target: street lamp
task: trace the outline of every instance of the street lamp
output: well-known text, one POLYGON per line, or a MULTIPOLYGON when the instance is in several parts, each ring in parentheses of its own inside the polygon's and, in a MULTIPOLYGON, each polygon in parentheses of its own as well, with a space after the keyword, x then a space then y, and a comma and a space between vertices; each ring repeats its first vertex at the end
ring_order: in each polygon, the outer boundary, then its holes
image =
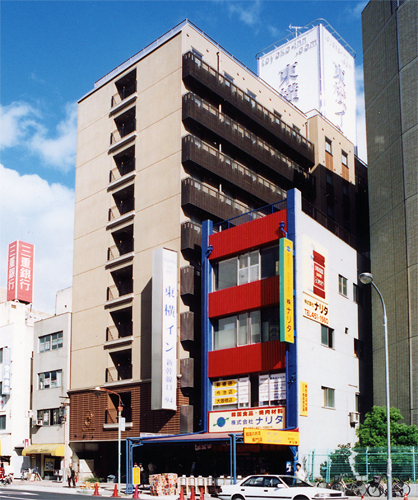
POLYGON ((116 392, 105 388, 97 387, 96 386, 95 391, 105 392, 116 395, 119 399, 118 408, 118 490, 120 493, 121 481, 121 415, 123 408, 121 399, 120 395, 116 392))
POLYGON ((389 363, 388 342, 387 321, 387 317, 385 303, 382 295, 380 291, 373 281, 373 277, 371 273, 361 273, 359 276, 360 282, 366 285, 371 284, 379 295, 383 310, 384 343, 385 351, 385 368, 386 390, 386 400, 387 422, 387 496, 388 500, 392 500, 392 472, 391 449, 390 419, 390 405, 389 382, 389 363))

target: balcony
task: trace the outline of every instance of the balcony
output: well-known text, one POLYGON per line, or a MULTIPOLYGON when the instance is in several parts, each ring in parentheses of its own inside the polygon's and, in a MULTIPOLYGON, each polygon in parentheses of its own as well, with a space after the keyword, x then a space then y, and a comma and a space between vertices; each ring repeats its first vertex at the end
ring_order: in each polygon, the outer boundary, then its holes
POLYGON ((210 146, 194 136, 188 135, 182 139, 182 161, 184 165, 192 164, 201 167, 225 180, 258 198, 265 204, 270 204, 286 198, 286 192, 271 182, 239 163, 210 146))
POLYGON ((116 94, 111 97, 111 112, 114 112, 120 109, 122 104, 126 104, 127 105, 131 103, 136 97, 137 86, 137 82, 135 81, 128 85, 121 85, 116 94))
POLYGON ((108 383, 116 382, 124 380, 128 380, 132 379, 132 364, 128 364, 130 365, 125 365, 117 367, 106 368, 105 377, 105 382, 108 383))
POLYGON ((110 138, 110 147, 111 147, 117 144, 119 147, 122 140, 123 139, 133 133, 136 129, 136 120, 132 120, 132 121, 125 123, 121 124, 121 126, 111 133, 110 138))
POLYGON ((280 150, 306 168, 308 168, 314 165, 314 148, 313 144, 274 114, 255 100, 192 53, 193 52, 189 52, 183 55, 183 78, 186 84, 190 84, 194 81, 205 86, 208 89, 241 113, 250 118, 257 127, 261 127, 269 135, 274 136, 274 141, 281 144, 280 150))
POLYGON ((183 120, 185 123, 192 122, 204 127, 215 135, 217 139, 225 140, 235 147, 244 152, 252 159, 266 166, 275 173, 280 175, 289 182, 289 187, 294 181, 295 177, 301 175, 307 178, 309 177, 309 173, 299 165, 274 148, 234 120, 207 103, 199 97, 192 93, 183 95, 183 120))
POLYGON ((188 221, 181 224, 181 252, 190 251, 201 251, 201 246, 202 230, 200 225, 188 221))
POLYGON ((122 309, 118 309, 110 312, 111 324, 107 327, 106 332, 106 342, 119 345, 123 340, 130 341, 133 335, 132 307, 127 307, 122 309))
POLYGON ((106 342, 111 342, 130 337, 133 335, 132 322, 127 324, 118 325, 118 326, 114 325, 107 327, 106 332, 106 342))
POLYGON ((182 180, 182 189, 181 202, 183 209, 188 206, 197 208, 204 212, 204 216, 208 217, 217 217, 219 221, 229 219, 247 212, 249 212, 249 207, 225 195, 217 190, 207 186, 194 179, 189 177, 182 180))
POLYGON ((119 263, 121 259, 124 255, 127 258, 131 258, 134 250, 134 240, 132 239, 123 242, 118 245, 115 245, 108 248, 108 264, 115 260, 119 263))
POLYGON ((133 158, 127 161, 123 162, 122 162, 116 167, 111 170, 109 174, 109 183, 115 183, 132 172, 135 171, 135 158, 133 158))

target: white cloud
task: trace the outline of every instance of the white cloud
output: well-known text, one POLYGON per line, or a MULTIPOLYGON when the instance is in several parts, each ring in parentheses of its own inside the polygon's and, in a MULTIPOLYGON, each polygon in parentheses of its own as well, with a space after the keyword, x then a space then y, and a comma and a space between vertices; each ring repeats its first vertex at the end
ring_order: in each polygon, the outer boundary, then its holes
POLYGON ((361 18, 361 14, 365 7, 369 1, 370 0, 361 0, 354 6, 356 7, 351 8, 350 11, 351 14, 354 18, 359 19, 361 18))
POLYGON ((56 292, 72 285, 73 232, 74 220, 74 191, 60 184, 51 184, 37 175, 20 175, 17 171, 7 168, 0 164, 0 176, 1 180, 0 191, 0 287, 6 286, 8 244, 17 240, 35 244, 34 288, 34 306, 37 310, 54 313, 56 292))
POLYGON ((227 4, 229 13, 234 16, 237 16, 240 21, 249 26, 253 27, 257 27, 261 24, 261 20, 260 16, 261 12, 261 2, 258 0, 254 2, 228 2, 227 4))
POLYGON ((55 133, 51 133, 43 123, 45 119, 40 108, 35 108, 26 102, 14 102, 8 106, 0 107, 0 149, 20 146, 28 149, 30 153, 39 157, 43 164, 61 171, 65 173, 75 167, 77 122, 77 103, 70 103, 65 106, 65 118, 57 125, 55 133))
POLYGON ((21 143, 30 132, 39 127, 34 118, 39 118, 39 114, 33 107, 26 103, 16 102, 8 106, 0 106, 0 150, 9 147, 13 147, 21 143))
POLYGON ((356 119, 357 137, 358 155, 360 159, 367 163, 367 138, 366 133, 365 112, 364 89, 364 85, 363 66, 356 66, 355 72, 356 94, 356 119))
POLYGON ((37 133, 33 135, 29 142, 29 146, 32 152, 39 154, 44 163, 48 165, 57 167, 64 172, 68 172, 71 168, 75 166, 76 150, 77 118, 77 104, 66 104, 66 114, 65 119, 60 122, 57 126, 57 133, 55 138, 47 138, 47 133, 44 129, 40 129, 37 133))

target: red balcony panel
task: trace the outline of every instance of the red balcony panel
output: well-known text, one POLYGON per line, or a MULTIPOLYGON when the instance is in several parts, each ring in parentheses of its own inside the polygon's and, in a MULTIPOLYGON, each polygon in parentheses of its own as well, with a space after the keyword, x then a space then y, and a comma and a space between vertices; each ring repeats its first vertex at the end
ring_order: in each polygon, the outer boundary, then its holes
POLYGON ((227 230, 212 234, 209 238, 209 244, 214 247, 210 255, 210 260, 225 258, 232 255, 242 253, 255 247, 259 247, 278 240, 281 235, 279 227, 280 222, 285 222, 285 231, 287 222, 287 210, 281 210, 281 211, 232 228, 227 230))
POLYGON ((279 276, 256 281, 250 283, 213 292, 209 294, 209 317, 212 318, 233 314, 254 309, 258 309, 279 303, 279 276))
POLYGON ((209 352, 209 377, 213 378, 239 375, 284 369, 286 365, 286 348, 285 343, 278 341, 268 342, 209 352))

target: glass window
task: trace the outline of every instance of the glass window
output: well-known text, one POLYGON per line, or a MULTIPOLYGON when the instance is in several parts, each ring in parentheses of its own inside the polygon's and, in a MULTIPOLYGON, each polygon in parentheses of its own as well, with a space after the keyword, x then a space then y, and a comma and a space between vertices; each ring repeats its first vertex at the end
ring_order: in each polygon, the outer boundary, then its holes
POLYGON ((333 336, 334 330, 325 325, 321 325, 321 344, 330 348, 333 348, 333 336))
POLYGON ((323 387, 322 388, 324 396, 324 407, 329 408, 335 408, 335 390, 331 388, 323 387))
POLYGON ((51 347, 50 341, 51 343, 51 335, 47 335, 39 338, 39 351, 40 353, 51 350, 50 349, 51 347))
POLYGON ((251 333, 251 342, 252 344, 261 342, 261 312, 262 311, 258 310, 250 313, 251 333))
POLYGON ((347 279, 340 275, 339 276, 339 293, 344 296, 347 297, 347 279))
POLYGON ((43 413, 43 425, 50 425, 50 411, 48 410, 44 410, 43 413))
POLYGON ((348 157, 347 152, 346 154, 343 150, 342 152, 342 164, 346 167, 348 167, 348 157))
POLYGON ((234 258, 223 261, 217 263, 214 268, 215 274, 215 290, 221 290, 227 288, 232 287, 237 285, 237 260, 235 256, 234 258))
POLYGON ((262 332, 262 341, 266 342, 274 340, 279 340, 280 336, 279 321, 279 306, 275 307, 266 308, 261 310, 262 332))
POLYGON ((52 336, 52 347, 53 351, 55 349, 62 348, 63 346, 63 331, 55 333, 52 336))
POLYGON ((234 78, 226 72, 224 72, 224 75, 225 79, 231 82, 235 81, 234 80, 234 78))
POLYGON ((214 330, 214 349, 216 350, 225 349, 233 347, 236 347, 237 343, 236 335, 237 325, 237 316, 230 316, 232 317, 222 318, 215 321, 214 330))
POLYGON ((47 389, 57 387, 62 387, 62 370, 57 370, 59 371, 46 372, 38 374, 38 386, 39 390, 47 389))
POLYGON ((247 90, 247 94, 253 99, 257 99, 257 95, 248 89, 247 90))
POLYGON ((247 323, 247 314, 242 314, 238 315, 239 327, 238 344, 239 346, 248 344, 248 339, 247 330, 248 332, 247 323))
POLYGON ((262 249, 260 252, 261 260, 261 279, 277 276, 279 273, 279 248, 277 244, 275 246, 262 249))
POLYGON ((326 137, 325 140, 325 149, 327 153, 332 154, 332 141, 326 137))
POLYGON ((249 253, 249 261, 250 269, 249 282, 251 282, 255 281, 259 279, 259 254, 258 250, 249 253))
POLYGON ((0 415, 0 430, 5 430, 6 428, 6 415, 0 415))
POLYGON ((239 272, 238 283, 239 285, 243 284, 248 283, 248 254, 244 254, 239 256, 239 272))
POLYGON ((52 425, 59 425, 60 423, 60 418, 59 409, 53 409, 52 412, 52 425))
POLYGON ((1 348, 0 351, 0 364, 4 363, 3 362, 3 348, 1 348))

